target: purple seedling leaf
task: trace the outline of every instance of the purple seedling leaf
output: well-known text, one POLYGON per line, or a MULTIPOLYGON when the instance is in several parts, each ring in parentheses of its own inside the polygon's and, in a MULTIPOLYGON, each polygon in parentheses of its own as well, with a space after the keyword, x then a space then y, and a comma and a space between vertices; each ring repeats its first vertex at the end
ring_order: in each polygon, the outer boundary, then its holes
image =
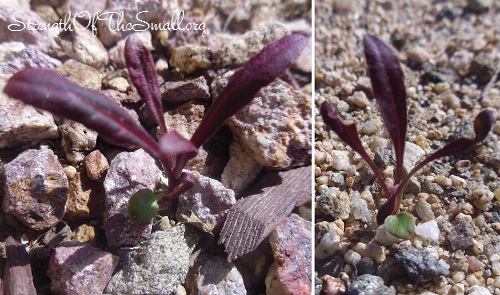
POLYGON ((4 89, 4 93, 23 102, 48 111, 54 114, 80 123, 115 141, 135 146, 143 149, 156 159, 160 159, 159 145, 147 131, 141 126, 120 106, 102 93, 86 89, 59 76, 54 71, 37 68, 28 68, 17 73, 10 78, 4 89))
POLYGON ((441 157, 448 156, 462 152, 472 147, 485 139, 492 127, 497 117, 497 112, 492 109, 486 109, 479 113, 474 122, 474 127, 476 136, 472 139, 468 138, 460 138, 448 143, 446 145, 429 156, 412 169, 399 185, 395 186, 386 203, 381 206, 377 215, 377 222, 379 225, 384 223, 385 218, 390 215, 396 214, 398 213, 403 191, 412 176, 426 165, 431 162, 441 157))
POLYGON ((176 163, 173 169, 173 178, 177 179, 181 175, 183 167, 185 166, 180 164, 186 162, 196 156, 198 152, 198 148, 190 141, 184 138, 175 131, 171 131, 163 136, 160 141, 160 150, 162 155, 166 156, 170 159, 176 159, 176 163))
POLYGON ((388 196, 390 192, 382 176, 374 163, 363 147, 361 142, 355 124, 346 125, 339 116, 334 106, 326 101, 322 103, 320 111, 324 122, 331 129, 346 143, 355 151, 360 154, 365 161, 370 167, 372 169, 382 188, 388 196))
POLYGON ((396 55, 393 50, 378 37, 367 35, 363 41, 368 70, 375 98, 377 102, 385 125, 394 144, 396 159, 396 167, 395 184, 400 183, 403 172, 403 164, 407 125, 407 96, 404 81, 404 75, 396 55))
POLYGON ((225 124, 227 120, 245 106, 250 103, 261 88, 269 84, 281 75, 299 56, 308 43, 308 38, 298 34, 292 34, 268 45, 259 53, 248 61, 244 67, 236 72, 229 80, 226 86, 208 109, 199 126, 193 135, 191 140, 195 146, 199 147, 203 144, 210 138, 225 124))
POLYGON ((159 126, 162 135, 167 132, 163 114, 163 109, 159 84, 154 60, 152 55, 149 50, 138 37, 132 35, 126 40, 124 52, 128 71, 131 79, 139 94, 143 100, 159 126))

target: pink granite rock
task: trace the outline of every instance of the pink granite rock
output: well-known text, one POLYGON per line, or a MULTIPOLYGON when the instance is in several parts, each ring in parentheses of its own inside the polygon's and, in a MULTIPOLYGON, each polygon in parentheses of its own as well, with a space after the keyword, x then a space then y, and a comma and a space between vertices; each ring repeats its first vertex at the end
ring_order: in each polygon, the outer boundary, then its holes
POLYGON ((295 214, 293 214, 282 222, 271 234, 269 238, 275 260, 268 273, 266 280, 267 294, 295 294, 311 294, 312 290, 312 258, 311 222, 303 219, 295 214))
POLYGON ((222 228, 227 212, 236 201, 233 191, 225 188, 221 183, 216 180, 203 176, 194 171, 194 187, 180 196, 176 216, 179 221, 190 223, 206 232, 213 233, 217 233, 222 228))
POLYGON ((27 44, 31 44, 35 45, 44 52, 48 51, 50 44, 47 30, 40 30, 28 29, 28 22, 36 24, 44 24, 45 22, 39 15, 31 11, 23 11, 18 8, 8 6, 0 5, 0 22, 3 26, 0 26, 0 42, 13 41, 18 41, 27 44))
POLYGON ((55 294, 102 294, 104 289, 111 278, 114 269, 118 263, 119 257, 98 249, 90 245, 75 241, 69 241, 61 244, 55 249, 50 259, 47 274, 51 280, 51 291, 55 294))
POLYGON ((35 230, 43 230, 49 228, 63 218, 65 211, 65 207, 68 196, 68 180, 58 159, 50 149, 45 149, 35 150, 31 149, 22 153, 13 160, 4 166, 4 189, 3 208, 4 212, 12 214, 25 225, 35 230))
POLYGON ((104 221, 104 226, 108 243, 111 246, 126 246, 135 245, 144 240, 150 237, 153 223, 149 222, 142 223, 128 214, 128 202, 131 196, 140 189, 148 188, 153 190, 160 179, 161 172, 154 160, 151 156, 142 150, 138 150, 134 152, 123 152, 119 154, 112 160, 104 182, 104 186, 106 194, 104 221))

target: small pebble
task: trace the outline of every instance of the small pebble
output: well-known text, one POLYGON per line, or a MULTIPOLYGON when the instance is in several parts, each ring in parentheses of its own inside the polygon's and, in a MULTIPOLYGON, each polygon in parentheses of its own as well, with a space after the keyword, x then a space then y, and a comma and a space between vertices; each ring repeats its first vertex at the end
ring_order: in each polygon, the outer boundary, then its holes
POLYGON ((116 77, 107 82, 107 86, 112 89, 114 89, 120 92, 124 93, 128 90, 130 86, 129 82, 125 78, 121 77, 116 77))
POLYGON ((467 181, 464 179, 460 177, 453 175, 451 175, 450 178, 451 182, 452 180, 452 185, 455 187, 463 187, 467 185, 467 181))
POLYGON ((373 258, 376 262, 380 264, 384 262, 386 260, 385 247, 377 244, 368 244, 366 248, 366 256, 373 258))
POLYGON ((361 91, 357 91, 350 97, 352 102, 358 107, 360 108, 364 108, 370 104, 370 103, 365 93, 361 91))
POLYGON ((334 232, 328 232, 323 235, 323 236, 320 242, 316 247, 315 252, 316 257, 322 259, 330 256, 336 253, 339 248, 340 240, 340 236, 339 236, 334 232))
POLYGON ((347 263, 354 265, 356 265, 361 259, 361 255, 353 250, 351 249, 349 249, 344 255, 344 259, 346 262, 347 263))
POLYGON ((461 271, 458 271, 452 274, 454 275, 452 277, 455 283, 458 283, 464 280, 465 278, 465 273, 461 271))
POLYGON ((376 133, 378 130, 377 126, 377 122, 375 119, 371 119, 367 121, 362 125, 362 132, 365 134, 370 135, 376 133))
POLYGON ((438 242, 439 240, 439 235, 440 233, 437 222, 434 220, 430 220, 430 221, 418 224, 415 229, 415 234, 423 238, 423 239, 427 239, 432 241, 434 242, 438 242))
POLYGON ((434 213, 430 204, 423 198, 419 198, 416 209, 417 213, 422 220, 427 221, 432 220, 435 218, 434 213))
POLYGON ((492 263, 492 271, 496 276, 500 276, 500 262, 498 261, 496 261, 492 263))
POLYGON ((442 186, 447 187, 452 185, 452 181, 451 179, 446 177, 442 175, 437 175, 435 178, 436 183, 437 183, 442 186))
POLYGON ((348 112, 349 110, 349 105, 344 101, 342 100, 341 99, 337 105, 337 110, 340 112, 348 112))

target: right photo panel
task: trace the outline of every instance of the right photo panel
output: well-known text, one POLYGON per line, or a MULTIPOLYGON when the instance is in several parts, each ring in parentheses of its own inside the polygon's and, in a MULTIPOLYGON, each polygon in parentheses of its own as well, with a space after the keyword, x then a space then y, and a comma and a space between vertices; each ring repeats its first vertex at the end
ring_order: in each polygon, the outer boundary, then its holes
POLYGON ((315 294, 500 294, 500 90, 500 2, 491 0, 425 1, 368 1, 316 0, 315 5, 315 91, 314 163, 315 215, 314 236, 315 294))

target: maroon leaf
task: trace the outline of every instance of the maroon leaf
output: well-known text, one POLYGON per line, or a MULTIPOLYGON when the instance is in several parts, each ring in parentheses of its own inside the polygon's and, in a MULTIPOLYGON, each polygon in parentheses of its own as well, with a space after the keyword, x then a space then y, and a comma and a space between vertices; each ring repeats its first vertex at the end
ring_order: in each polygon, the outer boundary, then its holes
POLYGON ((395 183, 399 183, 402 177, 403 169, 404 148, 405 144, 407 127, 407 98, 403 72, 401 68, 397 57, 393 50, 378 37, 368 35, 364 37, 364 44, 365 54, 374 95, 386 127, 394 144, 397 165, 396 168, 395 183))
POLYGON ((5 294, 20 294, 27 295, 31 294, 36 295, 37 293, 34 286, 31 268, 28 254, 25 247, 17 242, 10 236, 5 240, 5 250, 7 259, 4 272, 4 290, 5 294))
POLYGON ((196 156, 198 152, 198 148, 190 141, 184 138, 175 131, 173 131, 166 134, 161 138, 160 143, 160 150, 163 156, 168 156, 169 158, 176 157, 176 164, 173 170, 173 174, 174 178, 178 178, 181 173, 184 165, 180 163, 184 163, 196 156))
POLYGON ((36 68, 28 68, 17 73, 10 78, 4 90, 6 94, 23 102, 48 111, 56 115, 79 122, 105 136, 114 140, 142 148, 155 158, 160 159, 158 143, 121 107, 105 95, 98 92, 86 89, 57 75, 54 71, 36 68))
POLYGON ((268 45, 259 53, 247 62, 245 66, 234 74, 229 80, 227 85, 208 109, 199 126, 190 140, 198 147, 211 137, 224 125, 227 120, 250 102, 261 88, 269 84, 283 73, 299 56, 302 51, 308 43, 308 38, 298 34, 292 34, 268 45))
POLYGON ((355 151, 358 152, 373 171, 385 193, 389 196, 389 190, 382 176, 374 163, 363 147, 361 142, 355 124, 346 125, 338 115, 334 106, 326 101, 322 103, 320 111, 324 122, 330 128, 346 143, 355 151))
POLYGON ((474 122, 474 127, 476 135, 474 139, 466 138, 460 138, 448 143, 446 145, 429 156, 412 169, 399 185, 395 187, 394 192, 390 196, 387 202, 381 206, 377 215, 377 222, 379 225, 384 223, 385 218, 390 215, 398 213, 403 189, 405 188, 412 176, 430 162, 444 156, 447 156, 462 152, 470 148, 485 139, 492 127, 496 119, 497 115, 496 111, 492 109, 486 109, 479 113, 474 122))
POLYGON ((124 52, 128 71, 131 79, 141 97, 145 103, 157 123, 160 127, 161 134, 165 134, 167 130, 166 129, 163 113, 163 109, 159 84, 153 57, 149 50, 138 37, 132 35, 126 40, 124 52))

